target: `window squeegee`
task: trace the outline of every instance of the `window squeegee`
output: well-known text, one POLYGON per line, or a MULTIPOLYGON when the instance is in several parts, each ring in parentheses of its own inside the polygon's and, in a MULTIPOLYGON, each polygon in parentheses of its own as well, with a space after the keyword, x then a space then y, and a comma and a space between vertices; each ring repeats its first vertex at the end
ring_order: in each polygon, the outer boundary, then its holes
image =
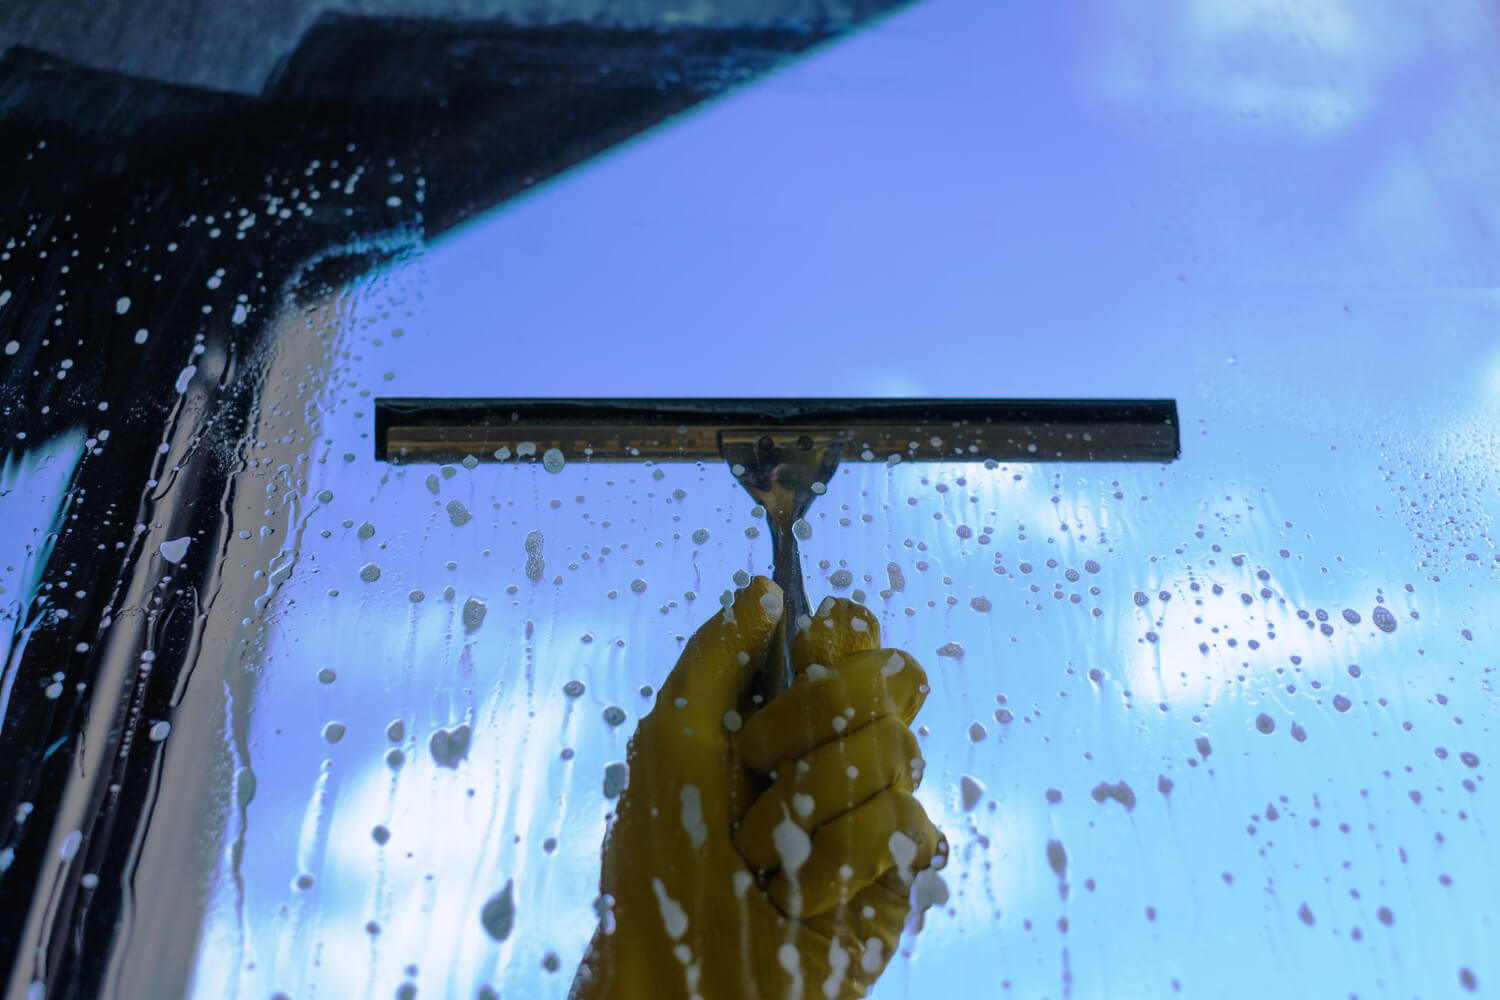
POLYGON ((773 548, 773 577, 785 596, 783 623, 762 673, 761 692, 768 701, 792 683, 790 620, 796 624, 810 614, 798 552, 798 526, 841 462, 1170 462, 1181 455, 1178 416, 1175 400, 909 399, 487 399, 377 398, 375 418, 376 460, 402 464, 459 462, 463 460, 541 462, 557 459, 614 462, 722 461, 766 514, 773 548))

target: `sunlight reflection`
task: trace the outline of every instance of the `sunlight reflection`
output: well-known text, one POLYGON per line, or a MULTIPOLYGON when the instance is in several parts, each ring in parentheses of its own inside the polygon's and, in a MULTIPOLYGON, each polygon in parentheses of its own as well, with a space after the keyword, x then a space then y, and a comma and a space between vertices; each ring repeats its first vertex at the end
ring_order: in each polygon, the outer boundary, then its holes
MULTIPOLYGON (((98 441, 77 430, 33 447, 6 452, 0 467, 0 500, 4 501, 4 517, 0 517, 0 633, 4 634, 5 649, 0 652, 0 720, 6 718, 21 652, 31 631, 46 618, 46 602, 33 606, 41 576, 55 540, 53 536, 68 502, 66 491, 80 460, 98 441)), ((8 857, 0 855, 0 872, 8 865, 8 857)))

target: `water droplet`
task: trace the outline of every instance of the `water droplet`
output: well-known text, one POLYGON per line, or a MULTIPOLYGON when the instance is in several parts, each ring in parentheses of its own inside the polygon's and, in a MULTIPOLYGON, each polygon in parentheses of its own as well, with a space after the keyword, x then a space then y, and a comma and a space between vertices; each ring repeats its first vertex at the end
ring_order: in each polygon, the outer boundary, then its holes
POLYGON ((439 766, 456 769, 461 761, 466 758, 470 747, 472 735, 471 727, 467 724, 461 724, 449 729, 438 728, 433 734, 429 742, 429 750, 434 760, 439 766))
POLYGON ((1096 802, 1102 803, 1107 799, 1112 799, 1120 803, 1125 808, 1127 812, 1132 811, 1136 803, 1136 798, 1132 788, 1127 782, 1122 780, 1114 784, 1106 782, 1101 782, 1092 789, 1091 796, 1096 802))
POLYGON ((234 785, 236 802, 240 809, 246 808, 254 798, 258 787, 257 779, 252 769, 248 767, 239 767, 234 774, 234 785))
POLYGON ((549 448, 544 452, 542 460, 543 468, 550 473, 559 473, 564 468, 566 460, 563 452, 557 448, 549 448))
POLYGON ((1397 622, 1393 614, 1383 606, 1376 606, 1371 615, 1373 622, 1379 630, 1385 633, 1393 633, 1397 627, 1397 622))
POLYGON ((1060 841, 1054 839, 1047 842, 1046 854, 1049 866, 1059 878, 1064 878, 1068 859, 1066 850, 1060 841))
POLYGON ((190 537, 185 536, 160 543, 159 548, 160 553, 165 560, 171 563, 179 563, 185 556, 191 542, 190 537))
POLYGON ((466 633, 472 634, 481 627, 487 614, 487 605, 483 600, 472 596, 466 599, 461 612, 461 619, 466 633))
POLYGON ((526 577, 533 582, 541 581, 545 568, 545 560, 543 554, 544 537, 541 531, 534 530, 527 533, 524 543, 526 553, 525 572, 526 577))
POLYGON ((381 570, 379 566, 373 563, 367 563, 361 569, 359 575, 364 582, 371 583, 379 579, 381 575, 381 570))
POLYGON ((498 942, 502 942, 508 938, 514 925, 515 907, 513 893, 513 880, 509 880, 501 891, 492 896, 483 906, 481 913, 481 923, 491 938, 498 942))
POLYGON ((607 764, 604 771, 603 794, 606 799, 615 799, 628 787, 628 772, 626 764, 619 762, 607 764))

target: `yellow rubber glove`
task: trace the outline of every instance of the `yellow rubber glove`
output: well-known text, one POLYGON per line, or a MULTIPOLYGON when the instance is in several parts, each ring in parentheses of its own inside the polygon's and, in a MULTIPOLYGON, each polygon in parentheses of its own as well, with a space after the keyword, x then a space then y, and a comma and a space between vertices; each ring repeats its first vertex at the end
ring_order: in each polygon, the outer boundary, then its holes
POLYGON ((863 996, 890 961, 911 906, 911 885, 919 872, 945 859, 946 845, 912 794, 923 766, 909 725, 928 693, 926 673, 907 653, 879 649, 879 623, 867 609, 846 600, 826 600, 809 626, 794 637, 795 683, 770 703, 757 707, 751 689, 781 620, 782 594, 771 580, 757 577, 692 638, 630 742, 627 784, 603 851, 601 923, 573 984, 573 1000, 850 1000, 863 996))

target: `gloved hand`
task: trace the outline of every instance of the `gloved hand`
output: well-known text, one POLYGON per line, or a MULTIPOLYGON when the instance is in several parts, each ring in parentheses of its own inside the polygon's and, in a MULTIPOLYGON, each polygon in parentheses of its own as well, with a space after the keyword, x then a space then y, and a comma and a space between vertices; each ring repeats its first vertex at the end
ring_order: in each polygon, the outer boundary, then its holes
POLYGON ((863 996, 890 961, 911 906, 911 884, 919 872, 944 859, 947 846, 913 795, 923 766, 909 725, 928 693, 926 673, 907 653, 879 649, 879 623, 867 609, 846 600, 826 600, 809 627, 794 636, 795 683, 770 703, 757 707, 751 688, 782 616, 782 593, 770 579, 757 577, 691 639, 630 743, 628 785, 605 843, 601 887, 605 912, 573 985, 573 1000, 849 1000, 863 996))

